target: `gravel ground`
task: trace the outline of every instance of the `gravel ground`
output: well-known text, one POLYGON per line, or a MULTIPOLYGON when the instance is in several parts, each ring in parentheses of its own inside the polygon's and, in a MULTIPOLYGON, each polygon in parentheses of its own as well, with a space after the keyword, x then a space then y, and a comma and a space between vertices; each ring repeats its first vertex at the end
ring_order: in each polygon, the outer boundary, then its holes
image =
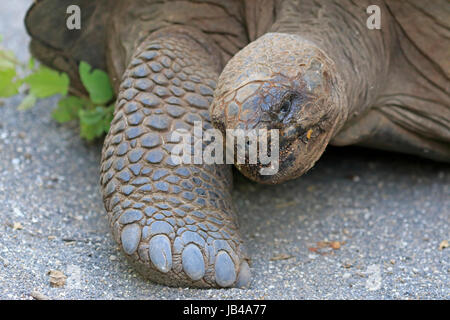
MULTIPOLYGON (((49 116, 55 105, 56 99, 41 100, 31 111, 19 112, 15 109, 24 96, 17 96, 5 101, 0 108, 0 280, 0 299, 31 299, 39 294, 56 299, 347 299, 450 299, 450 248, 439 250, 440 243, 450 238, 450 166, 413 157, 354 148, 329 149, 314 169, 300 179, 277 186, 263 186, 252 183, 237 174, 234 196, 240 215, 242 231, 247 242, 252 261, 253 280, 251 289, 199 290, 184 288, 169 288, 151 283, 140 277, 127 263, 110 235, 99 191, 99 167, 101 144, 87 144, 81 140, 75 125, 58 125, 49 116), (69 277, 64 288, 50 287, 49 270, 59 270, 69 277)), ((27 38, 22 22, 25 11, 31 1, 0 1, 0 32, 4 37, 4 45, 16 51, 22 60, 27 59, 27 38)))

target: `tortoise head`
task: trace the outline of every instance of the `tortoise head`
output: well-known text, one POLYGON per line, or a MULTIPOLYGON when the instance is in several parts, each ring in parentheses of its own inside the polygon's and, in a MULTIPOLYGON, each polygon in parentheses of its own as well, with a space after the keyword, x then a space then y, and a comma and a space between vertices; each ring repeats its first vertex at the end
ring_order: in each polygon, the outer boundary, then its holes
POLYGON ((298 177, 311 168, 321 155, 332 137, 341 126, 346 115, 341 108, 345 102, 341 101, 340 82, 335 71, 333 62, 317 47, 297 36, 278 33, 269 33, 250 44, 233 57, 228 63, 220 76, 211 109, 211 114, 213 125, 224 133, 228 129, 258 130, 263 129, 269 130, 276 129, 278 133, 278 150, 270 150, 270 152, 279 152, 277 170, 269 175, 261 174, 261 168, 267 166, 260 163, 236 165, 243 174, 256 181, 264 183, 277 183, 298 177))

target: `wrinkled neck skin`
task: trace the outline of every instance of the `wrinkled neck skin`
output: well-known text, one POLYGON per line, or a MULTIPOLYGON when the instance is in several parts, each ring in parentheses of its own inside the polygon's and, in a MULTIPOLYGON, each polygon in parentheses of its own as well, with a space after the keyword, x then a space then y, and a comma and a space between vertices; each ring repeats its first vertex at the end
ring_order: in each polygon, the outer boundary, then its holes
POLYGON ((277 8, 275 22, 265 34, 251 43, 235 55, 228 63, 220 75, 211 110, 213 124, 220 129, 280 129, 279 172, 270 176, 262 176, 258 172, 262 165, 238 165, 238 169, 249 178, 262 183, 278 183, 298 177, 310 169, 320 157, 331 139, 351 120, 355 119, 372 105, 385 81, 389 63, 390 28, 388 14, 382 3, 378 3, 384 16, 382 30, 369 30, 366 25, 367 18, 366 9, 369 4, 359 0, 357 4, 341 1, 287 1, 281 1, 277 8), (282 107, 288 98, 288 107, 282 107))
POLYGON ((386 81, 393 42, 393 28, 390 15, 383 1, 371 0, 352 1, 348 0, 312 0, 292 1, 288 0, 281 2, 277 10, 277 17, 275 22, 269 30, 273 32, 297 35, 303 39, 311 42, 324 52, 334 63, 338 77, 342 80, 345 93, 346 104, 341 106, 342 111, 347 117, 346 121, 350 121, 357 117, 372 105, 386 81), (381 30, 370 30, 367 26, 368 15, 365 10, 371 5, 377 5, 381 10, 381 30))

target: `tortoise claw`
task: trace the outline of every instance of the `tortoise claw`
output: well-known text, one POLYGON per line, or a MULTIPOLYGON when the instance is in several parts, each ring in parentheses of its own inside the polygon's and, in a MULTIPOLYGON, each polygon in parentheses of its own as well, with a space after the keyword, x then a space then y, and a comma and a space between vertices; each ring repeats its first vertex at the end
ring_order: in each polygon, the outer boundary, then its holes
POLYGON ((251 273, 250 268, 247 262, 245 261, 243 261, 240 267, 240 270, 236 284, 236 287, 239 288, 246 288, 250 287, 251 281, 251 273))
POLYGON ((169 238, 165 235, 156 235, 150 240, 149 245, 149 256, 151 261, 156 268, 161 272, 166 273, 171 270, 172 266, 172 257, 171 244, 169 238))
POLYGON ((235 282, 236 278, 236 273, 234 264, 232 260, 228 254, 224 251, 220 251, 217 255, 215 261, 215 278, 218 285, 222 287, 229 287, 235 282))
POLYGON ((195 281, 199 280, 204 276, 205 272, 205 266, 203 256, 199 248, 194 244, 190 244, 183 250, 182 259, 182 263, 184 272, 188 275, 191 280, 195 281))

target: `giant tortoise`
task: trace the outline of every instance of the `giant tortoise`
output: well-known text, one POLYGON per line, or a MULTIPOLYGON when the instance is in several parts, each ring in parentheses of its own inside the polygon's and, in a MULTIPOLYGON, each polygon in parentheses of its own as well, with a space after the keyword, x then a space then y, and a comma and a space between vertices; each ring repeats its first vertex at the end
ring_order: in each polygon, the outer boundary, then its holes
POLYGON ((450 6, 446 0, 425 1, 369 0, 133 0, 36 0, 26 16, 27 29, 32 38, 31 51, 41 62, 69 74, 73 92, 82 92, 83 88, 77 72, 80 61, 86 61, 96 68, 106 70, 111 77, 117 97, 115 111, 110 130, 104 142, 101 165, 101 189, 113 236, 126 256, 142 275, 156 282, 173 286, 212 287, 244 287, 250 284, 249 256, 240 236, 230 192, 232 185, 231 164, 188 164, 173 161, 170 153, 176 141, 170 134, 178 129, 193 130, 195 121, 202 121, 204 129, 215 127, 225 134, 227 129, 277 129, 279 133, 279 168, 275 174, 263 175, 259 169, 264 164, 244 162, 236 166, 244 175, 258 182, 273 184, 299 177, 313 166, 329 144, 337 146, 356 145, 412 154, 444 162, 450 162, 450 6), (81 8, 81 29, 70 30, 66 27, 67 7, 74 4, 81 8), (381 18, 379 28, 368 28, 369 6, 375 6, 381 18))

